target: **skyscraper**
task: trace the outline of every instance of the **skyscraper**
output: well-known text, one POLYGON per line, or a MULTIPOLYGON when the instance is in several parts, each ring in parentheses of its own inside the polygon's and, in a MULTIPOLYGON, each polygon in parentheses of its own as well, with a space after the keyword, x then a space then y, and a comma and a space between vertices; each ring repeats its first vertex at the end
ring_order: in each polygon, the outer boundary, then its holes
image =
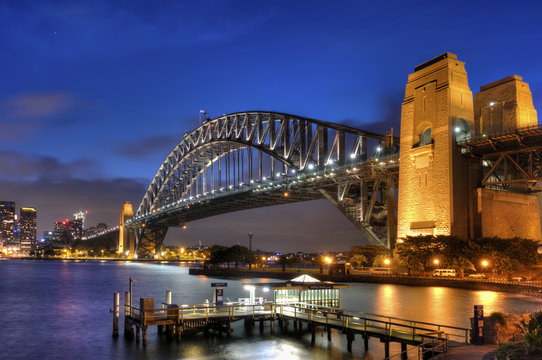
POLYGON ((36 246, 36 232, 37 212, 35 208, 29 207, 22 207, 20 210, 20 221, 19 219, 20 227, 20 247, 21 251, 29 251, 33 250, 36 246))
POLYGON ((16 239, 15 234, 15 202, 11 201, 0 201, 0 240, 3 241, 4 245, 9 245, 14 244, 16 239))

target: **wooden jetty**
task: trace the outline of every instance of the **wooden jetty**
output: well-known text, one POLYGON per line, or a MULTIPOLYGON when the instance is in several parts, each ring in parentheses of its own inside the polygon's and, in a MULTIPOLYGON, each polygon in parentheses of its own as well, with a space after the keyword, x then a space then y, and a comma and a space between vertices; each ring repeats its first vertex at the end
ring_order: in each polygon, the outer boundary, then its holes
MULTIPOLYGON (((469 329, 359 312, 353 312, 342 309, 298 302, 285 304, 269 302, 261 304, 231 303, 221 306, 211 304, 171 305, 171 292, 167 293, 167 301, 158 308, 154 307, 154 298, 141 298, 139 307, 131 306, 128 291, 125 295, 124 322, 124 336, 140 342, 140 331, 144 347, 146 345, 148 327, 157 326, 159 333, 164 333, 170 338, 180 341, 182 336, 203 332, 213 331, 230 335, 232 331, 232 322, 244 320, 246 327, 253 327, 257 321, 262 333, 267 322, 274 332, 275 324, 284 332, 292 321, 295 330, 302 331, 304 326, 312 334, 311 341, 314 346, 317 329, 327 332, 327 338, 331 342, 331 331, 335 329, 345 334, 347 342, 347 351, 352 352, 352 343, 358 334, 363 340, 367 352, 369 338, 377 338, 384 344, 386 359, 390 358, 389 346, 392 341, 401 344, 401 359, 407 359, 407 345, 417 346, 418 358, 428 358, 423 354, 447 352, 448 341, 469 343, 469 329)), ((113 335, 118 334, 118 310, 113 321, 113 335)), ((118 293, 115 294, 116 309, 118 309, 118 293)))

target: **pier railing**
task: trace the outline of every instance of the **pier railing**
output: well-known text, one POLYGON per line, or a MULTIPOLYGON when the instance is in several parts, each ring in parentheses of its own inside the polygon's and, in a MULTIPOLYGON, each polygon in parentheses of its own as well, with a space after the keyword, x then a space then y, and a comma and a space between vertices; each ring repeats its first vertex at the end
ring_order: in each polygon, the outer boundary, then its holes
POLYGON ((428 339, 441 338, 451 339, 460 342, 468 343, 469 339, 469 329, 439 324, 411 320, 368 313, 348 311, 340 309, 303 303, 291 303, 289 304, 275 304, 277 314, 284 315, 291 315, 293 312, 293 318, 301 317, 301 314, 306 314, 307 320, 322 323, 328 325, 341 325, 342 327, 365 331, 382 331, 382 334, 389 337, 399 337, 405 340, 410 340, 414 342, 423 342, 428 339))
POLYGON ((267 302, 263 304, 230 303, 220 306, 209 304, 190 304, 176 305, 164 304, 162 308, 152 309, 142 309, 125 305, 125 315, 139 322, 143 326, 165 324, 182 324, 186 321, 203 320, 226 320, 230 321, 245 318, 282 318, 287 317, 306 321, 321 325, 366 332, 372 332, 388 338, 395 338, 414 343, 423 343, 436 339, 445 341, 452 340, 468 343, 469 339, 469 329, 445 325, 361 312, 347 311, 342 309, 298 302, 290 303, 279 303, 267 302))
POLYGON ((273 314, 273 303, 269 302, 262 304, 246 304, 232 303, 227 305, 217 306, 210 304, 194 304, 172 305, 164 304, 162 308, 146 309, 142 309, 125 305, 125 315, 128 315, 134 319, 138 319, 143 325, 149 325, 172 321, 176 323, 182 323, 186 320, 204 320, 224 318, 231 319, 235 317, 254 317, 262 315, 273 314))

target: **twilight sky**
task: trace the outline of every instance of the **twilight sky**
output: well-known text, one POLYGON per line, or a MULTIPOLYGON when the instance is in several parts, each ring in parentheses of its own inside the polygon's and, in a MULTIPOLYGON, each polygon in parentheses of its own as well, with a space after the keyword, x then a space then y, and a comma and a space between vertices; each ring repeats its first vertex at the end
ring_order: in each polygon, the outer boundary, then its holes
MULTIPOLYGON (((45 1, 5 0, 0 3, 0 200, 11 200, 19 206, 35 206, 38 210, 38 235, 51 228, 54 220, 70 217, 76 210, 89 209, 88 224, 117 224, 122 203, 130 200, 136 209, 158 167, 186 132, 198 126, 199 109, 206 109, 211 117, 243 110, 270 110, 301 115, 383 133, 393 126, 398 133, 401 103, 408 74, 421 63, 449 50, 466 63, 471 91, 478 92, 480 86, 512 74, 521 75, 530 85, 536 109, 542 109, 542 5, 535 1, 273 1, 116 1, 88 0, 45 1)), ((332 205, 319 201, 233 213, 189 223, 187 230, 170 231, 165 244, 223 244, 248 243, 247 232, 254 232, 253 247, 265 250, 343 250, 366 241, 332 205)))

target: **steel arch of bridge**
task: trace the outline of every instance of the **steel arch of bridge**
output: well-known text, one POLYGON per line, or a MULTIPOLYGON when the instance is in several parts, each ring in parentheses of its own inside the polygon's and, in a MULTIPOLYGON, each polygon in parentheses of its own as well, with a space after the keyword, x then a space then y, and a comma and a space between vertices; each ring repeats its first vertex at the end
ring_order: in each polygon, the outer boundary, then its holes
POLYGON ((391 189, 397 185, 398 140, 391 135, 381 135, 337 124, 276 112, 251 111, 230 114, 205 121, 191 133, 187 133, 166 158, 150 184, 131 224, 145 224, 137 229, 138 252, 146 256, 150 255, 165 233, 164 226, 176 226, 199 217, 185 215, 191 205, 196 206, 201 198, 208 200, 208 209, 212 209, 215 203, 216 210, 198 218, 242 209, 325 197, 338 207, 374 243, 385 244, 384 240, 371 229, 371 216, 378 205, 386 207, 385 201, 393 196, 391 189), (247 191, 258 194, 259 199, 267 199, 258 205, 255 195, 240 205, 236 205, 247 191), (284 188, 292 189, 292 196, 287 199, 275 195, 282 192, 284 188), (376 150, 374 157, 368 158, 368 147, 376 150), (235 205, 224 211, 225 201, 235 205), (270 187, 276 190, 269 192, 270 187))

